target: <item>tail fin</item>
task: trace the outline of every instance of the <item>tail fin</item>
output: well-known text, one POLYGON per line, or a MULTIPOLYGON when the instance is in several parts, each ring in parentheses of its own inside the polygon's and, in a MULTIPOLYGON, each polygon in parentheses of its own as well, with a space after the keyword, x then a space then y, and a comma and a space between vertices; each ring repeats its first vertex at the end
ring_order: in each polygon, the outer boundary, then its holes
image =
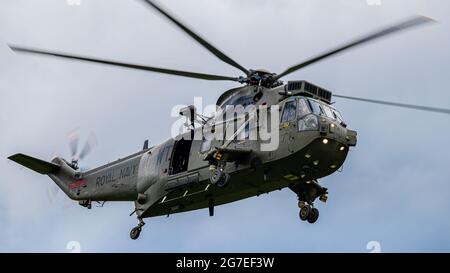
POLYGON ((53 173, 54 173, 60 169, 60 166, 54 163, 49 162, 39 159, 26 155, 19 153, 20 154, 16 154, 9 157, 7 158, 15 162, 28 168, 41 174, 47 175, 53 173))

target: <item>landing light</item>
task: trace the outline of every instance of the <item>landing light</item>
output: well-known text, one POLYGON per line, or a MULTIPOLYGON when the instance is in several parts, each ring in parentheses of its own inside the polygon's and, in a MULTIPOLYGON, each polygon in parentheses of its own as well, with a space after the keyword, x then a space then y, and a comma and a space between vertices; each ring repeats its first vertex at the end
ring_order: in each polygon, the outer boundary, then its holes
POLYGON ((309 158, 308 159, 312 156, 309 154, 305 154, 305 158, 309 158))
POLYGON ((325 139, 322 140, 323 144, 328 144, 329 140, 325 138, 325 139))
POLYGON ((332 169, 334 169, 338 166, 334 165, 331 165, 330 168, 332 169))
POLYGON ((336 125, 332 123, 330 126, 332 127, 330 128, 334 128, 335 126, 336 125))
POLYGON ((340 151, 344 151, 345 150, 345 146, 341 146, 339 149, 340 151))
POLYGON ((314 162, 313 160, 313 163, 316 167, 319 163, 319 160, 315 160, 314 162))

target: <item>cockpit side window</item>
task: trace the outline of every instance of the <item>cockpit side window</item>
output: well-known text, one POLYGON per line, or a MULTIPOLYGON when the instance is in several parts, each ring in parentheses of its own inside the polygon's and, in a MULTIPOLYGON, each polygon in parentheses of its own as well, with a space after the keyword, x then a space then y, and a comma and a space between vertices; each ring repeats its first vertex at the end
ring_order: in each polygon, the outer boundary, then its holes
POLYGON ((323 113, 319 103, 313 100, 308 100, 309 103, 311 107, 313 113, 319 115, 321 115, 323 113))
POLYGON ((296 115, 296 102, 297 101, 293 100, 285 103, 281 119, 281 122, 285 122, 294 120, 296 115))
POLYGON ((298 104, 298 108, 299 118, 300 118, 310 113, 311 113, 311 111, 308 105, 308 104, 305 99, 299 99, 298 104))
POLYGON ((344 122, 342 115, 337 111, 333 109, 332 108, 333 113, 336 117, 336 121, 337 120, 340 122, 344 122))
POLYGON ((322 105, 322 109, 324 110, 326 116, 332 119, 336 119, 336 117, 332 110, 331 109, 331 108, 325 105, 322 105))

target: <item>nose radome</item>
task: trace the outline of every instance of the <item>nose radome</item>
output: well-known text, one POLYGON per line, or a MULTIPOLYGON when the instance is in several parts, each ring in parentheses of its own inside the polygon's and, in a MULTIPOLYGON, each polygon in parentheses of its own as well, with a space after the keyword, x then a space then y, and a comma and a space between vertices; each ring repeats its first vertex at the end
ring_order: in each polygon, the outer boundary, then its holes
POLYGON ((305 179, 316 179, 330 175, 340 168, 343 164, 348 154, 349 146, 345 143, 329 137, 320 136, 313 141, 306 147, 300 151, 300 155, 302 158, 302 164, 300 172, 303 173, 305 179))

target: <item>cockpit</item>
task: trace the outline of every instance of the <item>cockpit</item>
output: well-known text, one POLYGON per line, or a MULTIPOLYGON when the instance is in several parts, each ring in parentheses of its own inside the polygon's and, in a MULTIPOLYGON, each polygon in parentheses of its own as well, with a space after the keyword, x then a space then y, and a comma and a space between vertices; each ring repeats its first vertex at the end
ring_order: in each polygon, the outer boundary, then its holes
POLYGON ((298 119, 298 127, 300 131, 317 130, 319 125, 318 117, 325 117, 332 120, 337 122, 343 126, 346 126, 343 119, 341 114, 336 109, 325 103, 318 100, 306 97, 292 97, 284 102, 282 113, 280 119, 280 124, 287 122, 295 120, 296 116, 298 119))
POLYGON ((304 104, 303 107, 306 108, 306 101, 309 106, 313 114, 325 116, 331 119, 338 121, 339 123, 343 123, 344 121, 340 113, 336 109, 325 103, 314 99, 308 98, 301 98, 303 99, 299 99, 299 104, 304 104))

